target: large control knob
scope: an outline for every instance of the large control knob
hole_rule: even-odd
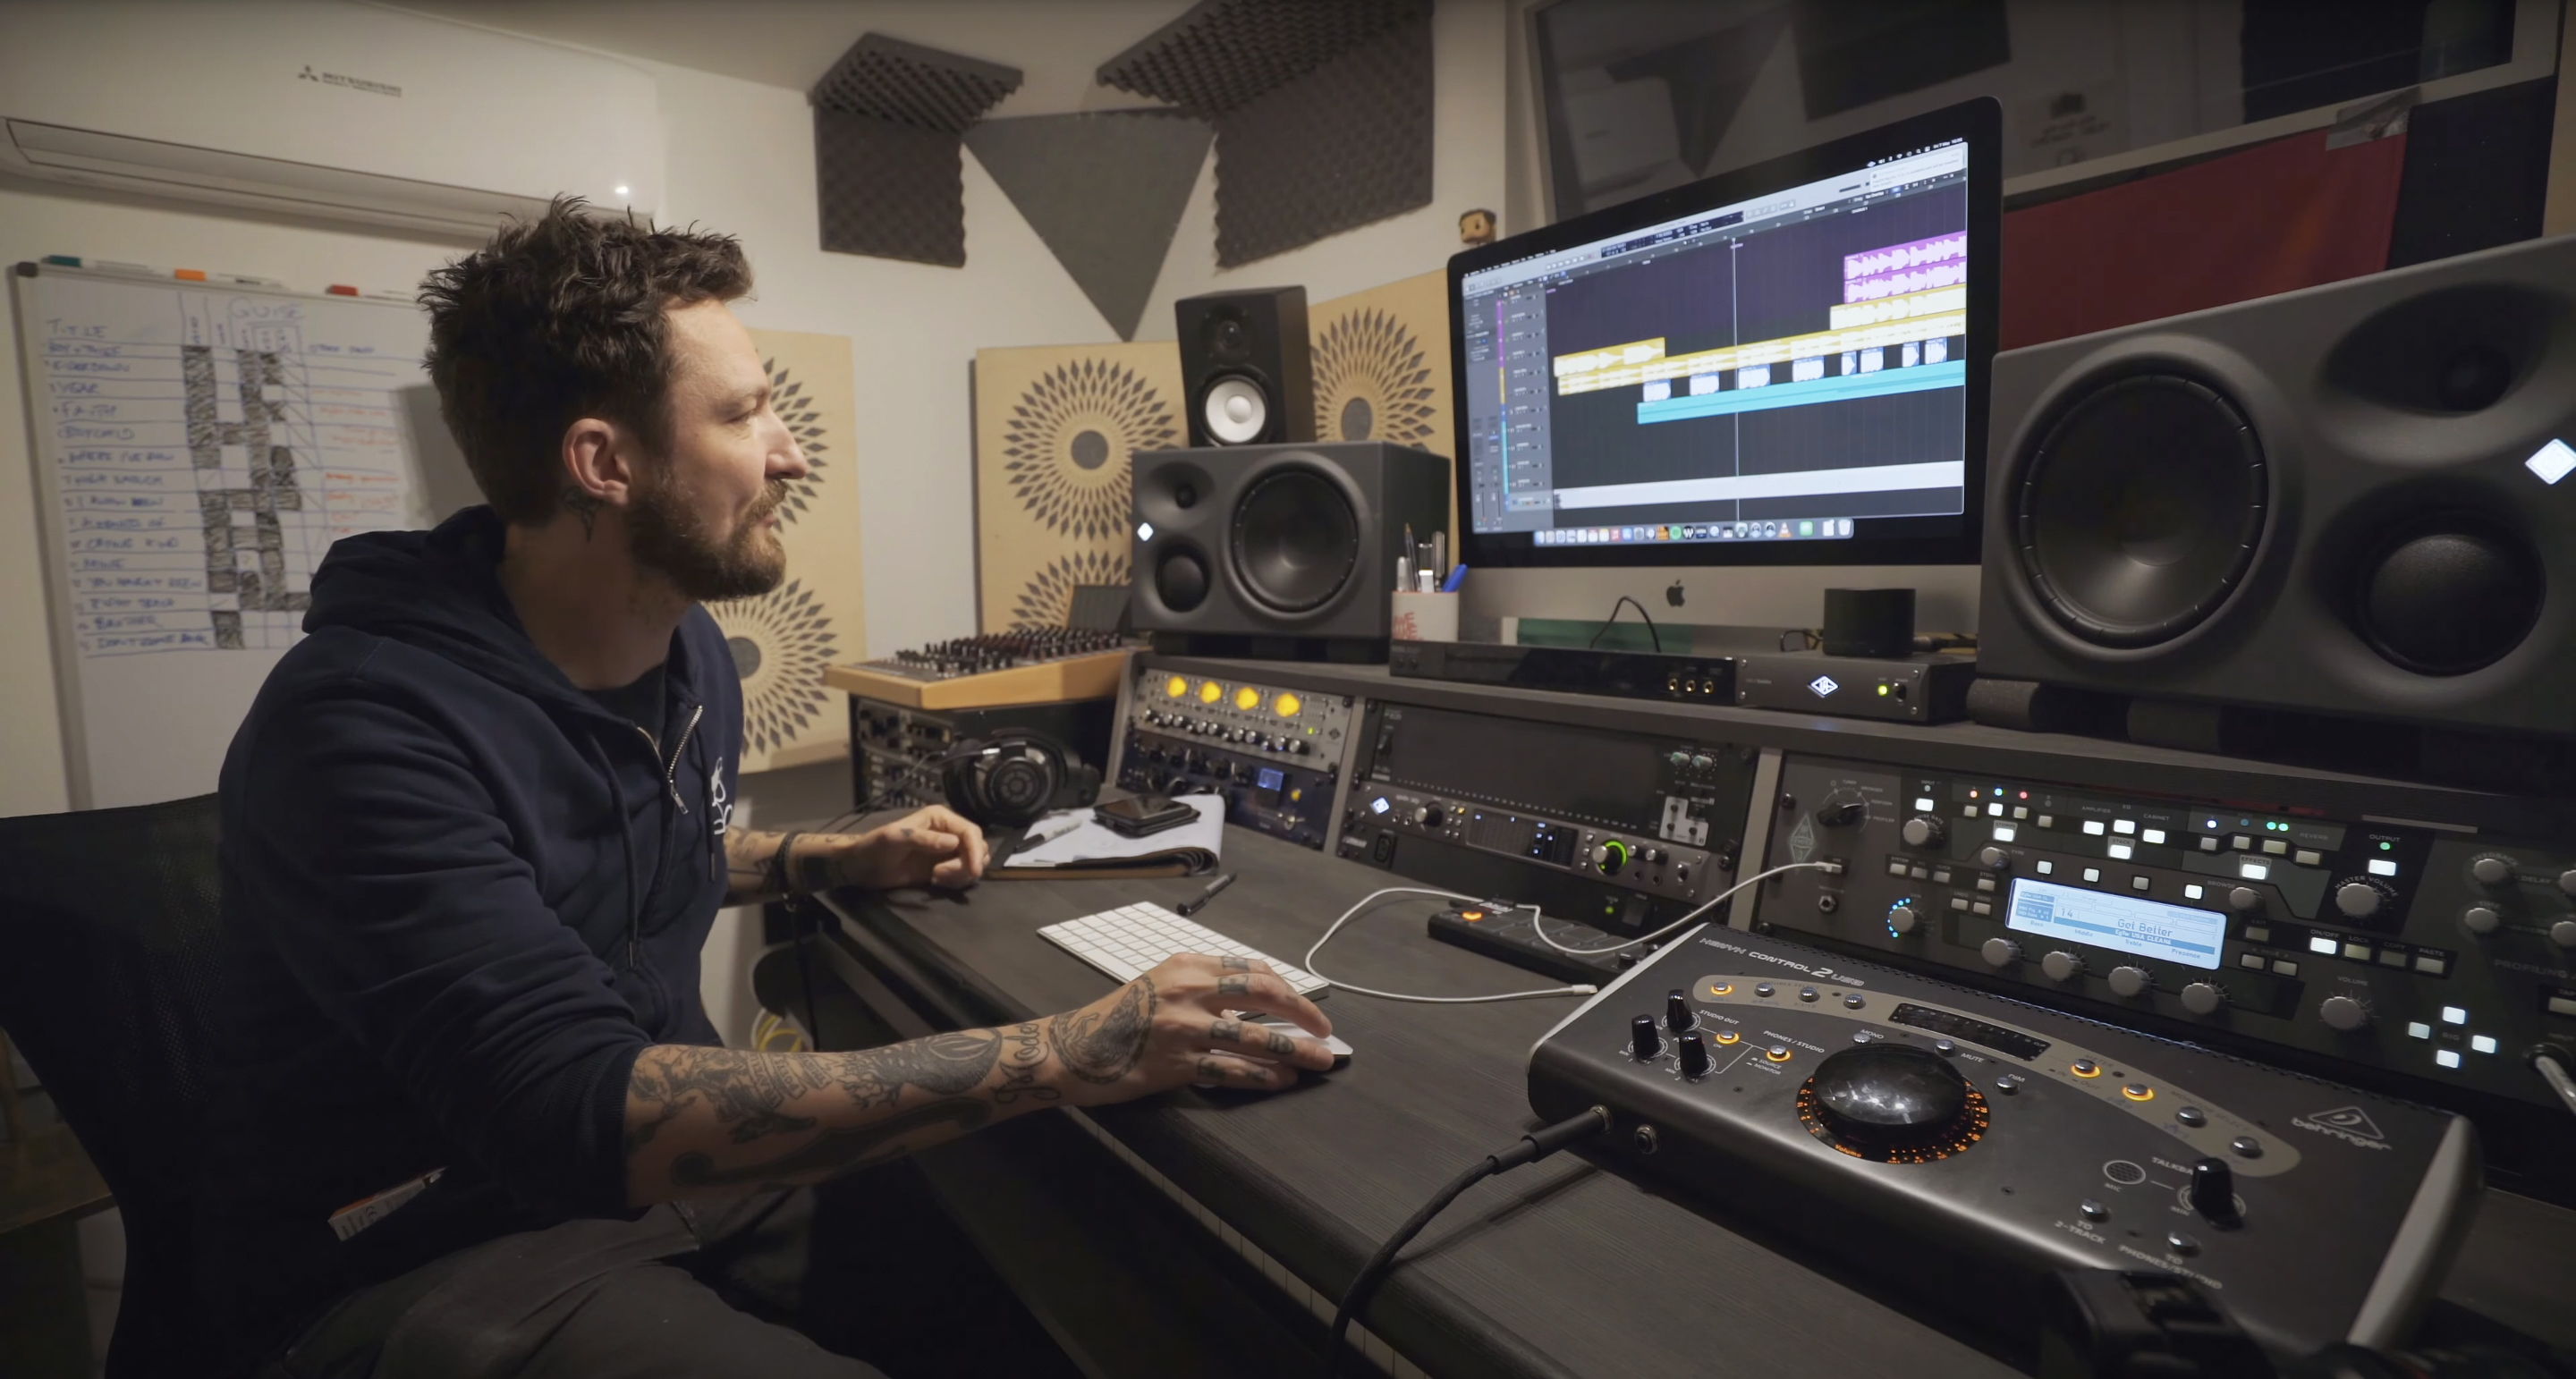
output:
[[[1887,912],[1886,921],[1890,934],[1901,937],[1913,932],[1920,920],[1915,901],[1911,896],[1895,902]]]
[[[2228,894],[2228,903],[2232,911],[2243,914],[2251,914],[2261,911],[2264,905],[2264,898],[2261,892],[2251,887],[2241,885],[2232,888]]]
[[[2576,919],[2562,919],[2550,925],[2548,935],[2553,944],[2564,949],[2576,949]]]
[[[1631,850],[1625,842],[1613,839],[1597,844],[1589,853],[1590,860],[1598,871],[1607,876],[1615,876],[1625,869],[1631,857]]]
[[[2367,920],[2377,915],[2393,898],[2393,893],[2385,884],[2370,880],[2355,878],[2344,882],[2337,887],[2334,897],[2337,910],[2347,918],[2357,921]]]
[[[2319,1017],[2330,1027],[2341,1032],[2351,1032],[2361,1029],[2371,1021],[2372,1011],[2363,1000],[2351,996],[2337,995],[2325,999],[2319,1006]]]
[[[2019,959],[2021,955],[2018,943],[2010,939],[1998,937],[1986,940],[1980,947],[1981,957],[1991,966],[1997,968],[2007,967]]]
[[[1697,1078],[1706,1074],[1711,1066],[1705,1037],[1697,1031],[1681,1034],[1676,1042],[1677,1061],[1681,1073],[1687,1078]]]
[[[1828,827],[1847,827],[1861,823],[1867,816],[1866,801],[1845,797],[1836,797],[1829,799],[1814,812],[1817,822]]]
[[[2145,969],[2132,965],[2123,965],[2114,968],[2108,975],[2107,982],[2113,992],[2123,998],[2134,998],[2146,991],[2152,984],[2151,974]]]
[[[2202,1158],[2193,1168],[2187,1194],[2191,1207],[2205,1219],[2223,1228],[2234,1228],[2243,1222],[2237,1210],[2230,1165],[2222,1158]]]
[[[2494,933],[2502,924],[2502,913],[2496,906],[2485,904],[2470,905],[2462,912],[2461,921],[2464,928],[2474,935],[2485,936]]]
[[[1841,1050],[1825,1059],[1802,1090],[1797,1105],[1813,1131],[1866,1158],[1909,1162],[1942,1157],[1966,1148],[1983,1124],[1982,1102],[1951,1062],[1920,1046],[1883,1040]]]
[[[1908,819],[1901,827],[1901,837],[1908,846],[1920,848],[1937,848],[1946,841],[1947,823],[1936,815],[1920,814]]]
[[[2042,972],[2050,979],[2061,983],[2072,980],[2084,971],[2084,962],[2080,955],[2068,950],[2054,950],[2045,955],[2041,961]]]
[[[1654,1017],[1646,1015],[1638,1015],[1631,1021],[1631,1055],[1641,1061],[1651,1061],[1660,1055],[1662,1043]]]
[[[2199,1016],[2212,1015],[2224,1007],[2228,999],[2225,989],[2213,983],[2198,981],[2187,984],[2180,993],[2179,998],[2186,1011]]]
[[[1980,866],[1993,871],[2008,871],[2011,865],[2011,855],[2000,846],[1989,845],[1981,849],[1977,856],[1977,861]]]
[[[1664,1027],[1677,1035],[1691,1029],[1694,1023],[1694,1014],[1688,996],[1681,990],[1668,991],[1663,1020]]]
[[[2492,888],[2509,886],[2514,880],[2514,859],[2503,855],[2490,853],[2479,856],[2470,863],[2471,878],[2479,885]]]

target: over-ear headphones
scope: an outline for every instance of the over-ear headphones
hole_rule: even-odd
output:
[[[1023,828],[1053,809],[1086,807],[1098,799],[1102,774],[1048,735],[1030,730],[1012,729],[957,743],[940,759],[943,790],[950,807],[984,828]]]

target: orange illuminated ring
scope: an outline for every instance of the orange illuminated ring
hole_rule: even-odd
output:
[[[1732,1045],[1739,1042],[1741,1035],[1734,1031],[1717,1031],[1712,1038],[1720,1045]]]

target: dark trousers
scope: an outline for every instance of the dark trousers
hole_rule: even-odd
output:
[[[1002,1373],[1046,1379],[1078,1373],[939,1207],[916,1167],[898,1162],[811,1189],[714,1202],[665,1204],[632,1221],[582,1220],[484,1242],[342,1301],[263,1374],[263,1379],[459,1379],[469,1376],[526,1376],[530,1379],[663,1379],[748,1373],[771,1379],[925,1379]]]

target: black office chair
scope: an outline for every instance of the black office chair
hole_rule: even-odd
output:
[[[209,795],[164,804],[0,819],[0,1025],[19,1046],[104,1178],[122,1214],[128,1254],[122,1301],[105,1366],[107,1378],[188,1373],[202,1358],[203,1343],[192,1284],[192,1154],[208,1088],[203,1056],[207,1012],[222,998],[227,967],[220,944],[217,800]]]

